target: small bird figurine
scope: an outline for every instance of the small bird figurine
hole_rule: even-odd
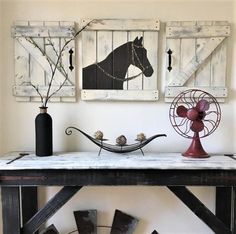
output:
[[[137,136],[136,141],[140,141],[141,142],[147,139],[146,138],[146,137],[144,133],[139,133]]]
[[[127,141],[126,137],[124,135],[120,135],[120,136],[116,138],[116,141],[117,145],[122,146],[126,145]]]
[[[97,140],[103,140],[103,132],[99,130],[94,133],[94,138]]]

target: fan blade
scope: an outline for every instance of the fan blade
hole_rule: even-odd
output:
[[[208,110],[209,110],[210,106],[210,104],[207,100],[203,99],[201,100],[197,103],[196,109],[197,108],[200,112],[204,112]]]
[[[182,106],[178,106],[177,111],[176,111],[178,116],[180,117],[184,117],[183,118],[187,116],[187,108],[185,106],[181,105]]]
[[[194,132],[200,132],[204,129],[204,125],[202,121],[200,120],[196,120],[195,122],[194,120],[191,126],[191,130]]]
[[[187,116],[188,119],[194,121],[198,119],[199,117],[199,111],[195,108],[190,108],[187,112],[186,116]]]

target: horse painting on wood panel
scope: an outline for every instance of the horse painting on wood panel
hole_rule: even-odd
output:
[[[147,56],[147,51],[143,45],[143,37],[136,37],[133,41],[129,41],[123,44],[112,51],[108,55],[104,60],[95,63],[90,65],[83,68],[83,89],[106,89],[119,90],[123,90],[123,86],[124,82],[135,79],[143,74],[146,78],[151,77],[154,71],[152,65],[151,65]],[[140,69],[140,73],[130,76],[126,77],[128,69],[130,65],[132,65]]]

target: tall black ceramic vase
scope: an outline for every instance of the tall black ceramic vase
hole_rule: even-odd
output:
[[[35,122],[36,150],[36,155],[39,156],[51,156],[53,153],[53,143],[52,124],[52,120],[51,116],[47,113],[47,107],[40,107],[40,112],[36,117]]]

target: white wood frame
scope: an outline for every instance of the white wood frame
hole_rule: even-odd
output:
[[[228,94],[226,84],[227,51],[227,43],[226,39],[230,36],[230,24],[225,21],[175,21],[171,22],[168,22],[166,26],[166,36],[167,40],[166,45],[166,51],[170,49],[172,50],[172,69],[169,73],[167,69],[166,75],[165,101],[172,101],[174,97],[180,93],[180,92],[190,88],[198,88],[207,91],[217,98],[218,102],[224,102]],[[168,63],[168,54],[167,56],[167,65]]]
[[[122,19],[99,19],[90,24],[82,34],[82,62],[80,74],[82,74],[82,68],[102,60],[114,49],[122,44],[135,39],[138,36],[144,38],[144,46],[147,50],[149,60],[153,67],[154,71],[153,75],[144,79],[143,74],[139,77],[131,81],[125,82],[124,85],[123,90],[90,90],[82,88],[82,75],[80,80],[81,88],[81,99],[90,101],[95,100],[109,100],[138,101],[154,101],[158,100],[158,86],[157,82],[158,70],[158,38],[160,26],[159,20],[153,19],[149,20],[137,19],[132,20]],[[132,76],[137,74],[141,71],[134,66],[130,66],[126,75],[126,77]],[[90,19],[83,19],[81,27],[90,22]]]

